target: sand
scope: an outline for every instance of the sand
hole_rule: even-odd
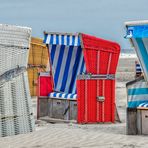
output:
[[[122,123],[108,124],[101,124],[81,125],[70,123],[50,124],[42,121],[38,121],[36,125],[36,131],[32,133],[21,135],[14,136],[10,137],[0,138],[0,148],[144,148],[148,147],[148,136],[132,136],[126,135],[126,98],[126,90],[125,85],[127,81],[134,79],[134,68],[130,68],[134,65],[135,58],[130,58],[126,60],[122,58],[119,62],[117,75],[116,92],[116,102],[120,117]],[[36,114],[36,99],[33,99],[34,114]]]

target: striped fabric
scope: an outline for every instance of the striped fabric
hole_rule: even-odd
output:
[[[147,82],[135,82],[135,83],[129,86],[128,86],[127,90],[128,96],[128,107],[131,108],[135,108],[139,106],[140,104],[144,103],[148,103],[148,89]]]
[[[148,38],[142,38],[144,39],[140,38],[133,38],[132,41],[133,39],[133,43],[135,47],[136,51],[140,61],[141,61],[141,65],[143,69],[143,71],[148,81],[148,59],[147,61],[148,57]]]
[[[148,25],[143,25],[137,26],[138,25],[134,26],[127,26],[127,33],[126,37],[129,38],[131,39],[129,40],[132,40],[133,45],[136,51],[138,57],[141,64],[142,68],[143,71],[147,81],[148,81],[148,59],[147,61],[148,57]]]
[[[141,67],[139,63],[136,63],[136,73],[141,73],[142,71]]]
[[[148,108],[148,100],[147,103],[142,103],[137,107],[141,107]]]
[[[66,35],[52,34],[45,34],[44,43],[52,45],[58,45],[73,46],[80,46],[80,39],[78,35],[79,34],[72,35],[68,34],[70,35]]]
[[[76,81],[77,75],[84,73],[85,73],[86,69],[84,61],[84,57],[83,55],[81,46],[79,46],[80,44],[80,40],[78,36],[62,35],[45,35],[45,43],[48,44],[49,44],[50,61],[52,66],[52,71],[54,79],[54,90],[57,92],[72,93],[72,94],[76,93]]]
[[[49,94],[49,97],[54,98],[67,99],[76,99],[77,98],[77,94],[65,93],[64,93],[53,92]]]

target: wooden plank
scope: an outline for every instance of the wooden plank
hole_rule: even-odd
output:
[[[59,119],[51,118],[47,116],[43,117],[41,117],[38,119],[45,121],[49,123],[77,123],[77,121],[75,120],[67,120]]]
[[[45,34],[49,34],[50,36],[50,34],[59,35],[65,35],[78,36],[80,34],[78,33],[66,33],[62,32],[64,33],[60,32],[48,32],[44,31],[43,33]]]
[[[127,108],[127,127],[126,125],[127,129],[127,135],[136,135],[137,133],[137,109],[135,108]]]
[[[115,105],[115,121],[121,123],[121,122],[118,112],[116,104]]]
[[[142,20],[138,21],[131,21],[125,22],[125,26],[135,26],[144,25],[148,24],[148,20]]]

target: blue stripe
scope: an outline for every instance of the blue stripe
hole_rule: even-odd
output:
[[[78,36],[78,44],[80,47],[80,38]]]
[[[128,102],[128,107],[131,108],[135,108],[139,106],[140,104],[144,103],[148,103],[148,100],[143,100],[145,101],[132,101]]]
[[[85,71],[84,71],[83,70],[85,65],[84,64],[84,57],[83,60],[81,68],[80,73],[81,74],[84,72],[85,73]]]
[[[56,93],[54,93],[53,96],[56,97]]]
[[[68,98],[68,94],[69,93],[65,94],[65,98]]]
[[[148,71],[148,54],[143,42],[142,39],[138,38],[135,39],[138,45],[139,49],[139,51],[141,54],[144,65],[145,69],[146,67],[146,72],[144,73],[147,73]]]
[[[62,67],[61,68],[62,60],[63,56],[65,47],[64,45],[61,45],[59,56],[57,60],[58,60],[57,66],[55,70],[54,83],[55,81],[55,89],[57,86],[57,84],[59,76],[60,70]]]
[[[73,67],[73,71],[72,71],[72,79],[71,79],[71,82],[69,87],[69,92],[72,92],[73,90],[72,89],[73,89],[73,83],[75,84],[75,81],[77,76],[76,74],[77,74],[78,66],[80,61],[80,58],[82,53],[82,48],[80,46],[77,48],[76,58],[75,58],[74,67]],[[72,83],[72,82],[74,82]]]
[[[75,36],[72,36],[72,44],[74,47]]]
[[[54,58],[56,50],[56,45],[52,45],[51,48],[51,53],[49,49],[49,51],[52,64],[53,65]]]
[[[70,63],[72,55],[74,48],[73,50],[74,46],[70,46],[69,49],[67,59],[65,68],[64,73],[63,77],[64,75],[62,82],[61,91],[64,91],[65,89],[67,80],[69,67],[70,67]]]
[[[53,44],[53,35],[51,35],[49,43],[52,44]]]
[[[72,93],[71,98],[73,98],[75,94],[73,94]]]
[[[64,44],[64,35],[61,36],[61,42],[63,46]]]
[[[67,45],[71,44],[70,43],[70,36],[68,34],[67,39]]]
[[[62,93],[60,93],[59,97],[62,97]]]
[[[56,44],[59,44],[59,35],[56,35]]]
[[[128,89],[128,95],[137,95],[148,94],[148,88],[137,88],[133,89]]]

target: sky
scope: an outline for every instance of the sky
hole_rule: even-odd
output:
[[[43,31],[65,32],[81,32],[93,35],[105,39],[114,41],[119,43],[122,49],[131,48],[129,42],[124,37],[126,32],[124,26],[124,22],[128,21],[137,20],[144,20],[148,19],[148,0],[0,0],[0,23],[5,24],[11,24],[32,27],[32,36],[39,37],[43,38]]]

